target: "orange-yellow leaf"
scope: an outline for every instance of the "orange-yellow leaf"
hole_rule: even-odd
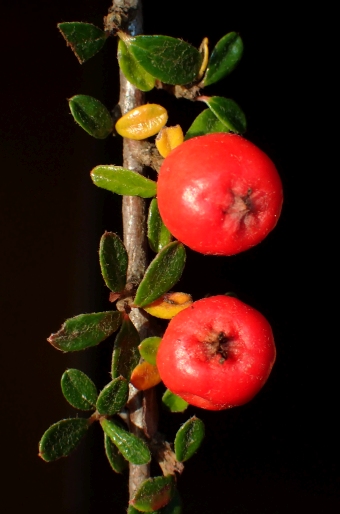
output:
[[[184,137],[182,129],[179,125],[171,127],[164,127],[159,133],[156,139],[155,143],[158,150],[162,157],[166,157],[173,149],[180,145],[184,141]]]
[[[202,42],[199,49],[200,53],[203,53],[203,58],[200,70],[199,69],[198,77],[196,78],[200,79],[202,78],[206,70],[208,64],[209,58],[209,52],[208,45],[209,41],[207,37],[205,37]]]
[[[193,302],[191,295],[185,293],[177,292],[170,292],[163,295],[158,299],[150,304],[144,307],[143,306],[144,310],[153,316],[164,319],[172,319],[176,314],[190,306]]]
[[[146,104],[133,109],[120,118],[115,125],[116,131],[122,136],[130,139],[139,140],[145,139],[158,133],[166,123],[168,118],[168,114],[165,108],[157,104]]]
[[[144,361],[136,366],[136,367],[133,371],[131,376],[130,381],[134,387],[140,390],[145,390],[155,386],[162,381],[161,380],[157,367],[153,365],[148,362]]]

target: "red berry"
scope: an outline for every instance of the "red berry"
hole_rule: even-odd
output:
[[[169,323],[157,353],[157,366],[161,377],[166,387],[192,405],[211,410],[221,410],[244,404],[253,398],[259,391],[267,380],[275,360],[276,353],[272,330],[266,318],[259,312],[236,298],[221,295],[199,300],[175,316]]]
[[[256,146],[238,135],[221,133],[215,133],[190,139],[177,147],[165,159],[160,170],[157,189],[159,211],[166,226],[177,239],[192,249],[205,254],[232,255],[248,249],[262,241],[277,223],[281,210],[283,197],[281,181],[275,166],[268,156]]]

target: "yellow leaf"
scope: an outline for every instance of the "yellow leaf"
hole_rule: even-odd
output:
[[[158,150],[162,157],[166,157],[173,149],[180,145],[184,141],[184,137],[182,129],[179,125],[171,127],[164,127],[159,133],[156,139],[155,143]]]
[[[137,140],[145,139],[158,133],[166,123],[168,118],[168,114],[165,108],[157,104],[146,104],[133,109],[120,118],[117,122],[115,126],[117,133],[126,138]]]
[[[153,316],[164,319],[171,319],[179,312],[185,309],[190,306],[193,302],[191,295],[185,293],[177,292],[171,292],[163,295],[158,299],[150,304],[144,307],[143,306],[144,310]]]
[[[161,380],[157,367],[153,365],[148,362],[144,361],[136,366],[136,367],[133,371],[131,376],[130,381],[134,387],[140,390],[145,390],[155,386],[162,381]]]
[[[203,53],[203,58],[200,70],[199,71],[197,79],[199,79],[198,80],[202,78],[206,70],[208,64],[209,58],[209,51],[208,47],[209,41],[207,37],[205,37],[202,42],[199,49],[200,53]]]

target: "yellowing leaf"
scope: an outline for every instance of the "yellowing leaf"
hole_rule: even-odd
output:
[[[203,54],[203,58],[201,66],[198,75],[198,79],[202,78],[206,70],[208,64],[209,56],[209,51],[208,47],[209,41],[207,37],[205,37],[202,42],[200,46],[199,51]]]
[[[153,365],[148,362],[144,361],[135,368],[132,373],[130,380],[134,387],[140,390],[145,390],[155,386],[162,381],[161,380],[157,367]]]
[[[157,136],[155,143],[158,150],[162,157],[166,157],[171,151],[182,143],[183,143],[184,139],[182,128],[178,125],[171,127],[165,127],[161,130]]]
[[[117,122],[115,127],[118,134],[124,137],[135,140],[142,140],[157,134],[167,122],[168,116],[166,109],[160,105],[156,104],[146,104],[133,109],[120,118]]]
[[[150,304],[144,307],[144,310],[153,316],[164,319],[172,319],[176,314],[190,306],[193,302],[191,295],[185,293],[177,292],[171,292],[163,295],[158,299]]]

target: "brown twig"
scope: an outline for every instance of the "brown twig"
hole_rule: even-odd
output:
[[[147,266],[146,208],[145,200],[139,197],[123,196],[123,234],[124,242],[128,255],[129,262],[127,276],[127,283],[139,284],[144,274]],[[144,394],[130,385],[130,395],[128,404],[129,412],[129,425],[131,432],[141,438],[152,437],[156,430],[157,418],[157,408],[153,388]],[[123,24],[124,30],[133,36],[142,32],[142,23],[141,0],[113,0],[113,4],[104,20],[105,30],[115,33],[119,24]],[[127,81],[124,75],[120,72],[120,96],[119,103],[122,115],[145,102],[143,93]],[[143,174],[143,167],[136,156],[140,153],[142,144],[138,141],[124,139],[123,146],[123,166],[138,173]],[[134,496],[136,490],[144,480],[150,476],[149,465],[135,465],[130,463],[129,488],[130,499]],[[142,339],[148,335],[149,322],[145,314],[137,308],[132,308],[130,314],[131,319]]]

